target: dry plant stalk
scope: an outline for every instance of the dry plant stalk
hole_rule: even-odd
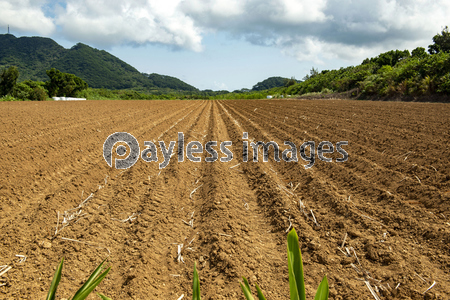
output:
[[[178,253],[177,251],[177,261],[180,262],[180,261],[184,263],[184,258],[183,260],[182,254],[183,244],[178,244],[177,247],[178,251],[177,249]]]
[[[190,217],[190,221],[188,222],[186,222],[186,221],[182,219],[183,222],[187,225],[193,228],[194,218],[193,218],[195,211],[193,211]]]
[[[432,285],[426,290],[422,293],[425,294],[427,292],[436,285],[436,281],[433,281]]]
[[[373,297],[377,300],[381,300],[375,292],[372,287],[368,281],[365,281],[366,286],[367,286],[371,293]]]
[[[241,200],[244,202],[244,206],[246,209],[247,211],[249,208],[249,206],[247,202],[243,199]]]
[[[290,216],[289,216],[288,220],[289,222],[289,226],[287,230],[286,229],[286,233],[288,233],[292,226],[292,224]]]
[[[347,236],[348,236],[347,232],[346,232],[342,243],[341,248],[345,248],[344,247],[346,240]]]
[[[10,266],[4,266],[3,270],[0,272],[0,277],[2,276],[9,271],[12,267]]]
[[[97,242],[81,241],[73,239],[62,237],[61,238],[62,240],[75,242],[95,247],[99,249],[106,249],[108,252],[110,256],[111,252],[107,247],[103,247],[98,243]]]
[[[133,221],[137,219],[137,217],[141,214],[139,213],[134,213],[131,215],[127,217],[129,218],[121,220],[120,219],[112,218],[110,219],[113,220],[120,221],[120,222],[124,223],[128,221],[132,222]]]
[[[306,211],[307,209],[304,203],[299,198],[299,203],[300,211],[304,214],[307,219],[313,222],[318,227],[320,227],[320,225],[317,221],[315,217],[312,209],[310,209],[310,210],[312,217],[312,218],[310,217]]]
[[[414,175],[420,184],[421,184],[421,181],[417,175]]]
[[[68,210],[64,212],[63,217],[63,219],[61,223],[62,228],[59,228],[59,224],[60,214],[58,210],[58,216],[57,225],[55,230],[54,237],[73,221],[75,220],[75,223],[79,219],[88,214],[82,214],[82,209],[86,204],[94,195],[92,192],[89,196],[76,207]]]
[[[202,186],[204,185],[202,183],[201,185],[194,189],[190,194],[189,198],[192,199],[192,195]]]
[[[19,257],[19,261],[17,262],[21,263],[24,263],[26,260],[27,256],[23,255],[16,254],[16,255],[14,256]]]
[[[221,236],[232,237],[232,235],[222,234],[224,233],[217,233]]]

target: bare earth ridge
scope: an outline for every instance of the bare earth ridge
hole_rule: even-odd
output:
[[[12,267],[0,279],[0,299],[44,299],[58,263],[64,256],[65,262],[58,297],[66,298],[72,295],[99,263],[108,256],[112,270],[96,290],[114,299],[170,299],[191,299],[194,261],[199,271],[202,299],[245,299],[238,285],[242,276],[248,277],[251,285],[258,283],[268,299],[289,299],[286,247],[286,233],[291,224],[298,233],[303,256],[307,298],[312,300],[321,278],[327,274],[330,286],[330,299],[374,299],[368,286],[382,299],[449,299],[450,292],[450,106],[445,104],[325,100],[235,101],[124,101],[30,102],[0,103],[1,178],[0,183],[0,264]],[[166,168],[159,170],[157,162],[145,162],[141,159],[132,167],[124,171],[109,167],[103,157],[103,142],[113,132],[127,132],[136,137],[143,151],[145,141],[177,141],[177,132],[183,132],[187,142],[232,141],[233,160],[229,162],[204,162],[209,153],[195,154],[202,162],[178,162],[176,152]],[[249,141],[275,141],[284,150],[284,141],[291,141],[299,148],[304,141],[314,141],[317,145],[322,141],[347,141],[348,161],[339,164],[340,153],[328,154],[333,163],[317,160],[312,168],[305,170],[306,161],[276,162],[271,148],[268,162],[258,161],[242,162],[243,132],[248,132]],[[164,160],[158,146],[159,163]],[[220,158],[224,156],[216,146]]]

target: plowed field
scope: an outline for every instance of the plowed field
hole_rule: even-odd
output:
[[[96,290],[114,299],[175,299],[192,297],[193,265],[197,262],[201,284],[202,299],[244,299],[238,283],[242,276],[248,277],[251,285],[258,283],[268,299],[289,299],[286,241],[286,231],[292,226],[298,233],[303,256],[307,299],[313,299],[316,288],[324,275],[328,276],[331,299],[374,299],[368,286],[382,299],[450,299],[450,105],[443,104],[324,100],[264,100],[260,101],[105,101],[0,103],[1,178],[0,185],[0,264],[12,267],[0,279],[0,299],[45,299],[57,264],[64,256],[65,262],[57,300],[70,297],[106,256],[113,269]],[[177,132],[184,132],[186,142],[197,141],[204,145],[209,141],[216,141],[219,158],[224,156],[219,149],[220,142],[232,141],[228,148],[234,155],[231,162],[206,162],[207,152],[195,154],[202,162],[178,161],[176,152],[167,167],[159,169],[157,162],[145,162],[142,158],[128,170],[110,168],[103,157],[103,144],[108,136],[116,132],[128,132],[137,138],[142,152],[145,141],[154,141],[157,146],[159,162],[164,161],[157,141],[178,141]],[[334,161],[326,163],[317,158],[313,167],[305,169],[306,162],[298,154],[298,162],[275,161],[273,149],[269,150],[269,162],[263,162],[259,151],[259,162],[242,162],[243,141],[275,141],[284,150],[284,141],[290,141],[298,147],[307,141],[323,142],[349,141],[343,148],[349,154],[347,162],[336,162],[339,153],[327,154]],[[180,244],[181,256],[185,262],[177,260]],[[243,139],[243,132],[248,132],[248,140]]]

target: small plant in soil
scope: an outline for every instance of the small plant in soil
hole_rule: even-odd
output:
[[[69,298],[69,300],[82,300],[86,298],[100,283],[104,279],[110,270],[112,268],[110,267],[102,273],[103,267],[105,260],[93,271],[89,278],[79,290],[75,294],[72,298]],[[61,279],[61,275],[63,266],[64,259],[63,257],[54,275],[46,300],[54,300],[56,296],[56,291]],[[100,298],[104,300],[111,300],[111,299],[101,294],[97,293]]]
[[[288,263],[289,277],[290,299],[293,300],[306,300],[302,257],[298,242],[298,236],[294,228],[289,233],[287,237]],[[324,276],[316,292],[314,300],[327,300],[329,293],[328,281],[326,276]],[[194,266],[193,291],[193,300],[200,300],[200,288],[199,279],[195,263]],[[243,278],[244,284],[240,283],[241,288],[247,300],[254,300],[248,281],[244,276]],[[259,286],[256,284],[258,300],[266,300]]]
[[[306,300],[302,258],[298,242],[298,236],[294,228],[289,233],[287,237],[288,266],[289,274],[290,300]],[[329,291],[327,278],[325,275],[317,290],[314,300],[328,300]],[[244,284],[240,283],[241,288],[247,300],[254,300],[249,284],[246,278],[243,276]],[[258,285],[256,284],[258,299],[262,300],[266,299]]]

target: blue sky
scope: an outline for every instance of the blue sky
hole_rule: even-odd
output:
[[[450,3],[444,0],[427,1],[389,0],[319,0],[313,1],[295,0],[80,0],[48,1],[44,0],[0,0],[0,25],[6,33],[8,23],[14,36],[48,36],[67,48],[79,42],[108,51],[143,72],[174,76],[200,89],[229,90],[248,88],[270,76],[277,76],[303,78],[313,66],[319,70],[336,68],[359,64],[364,59],[392,49],[413,49],[418,46],[426,47],[432,42],[431,38],[449,23]]]

